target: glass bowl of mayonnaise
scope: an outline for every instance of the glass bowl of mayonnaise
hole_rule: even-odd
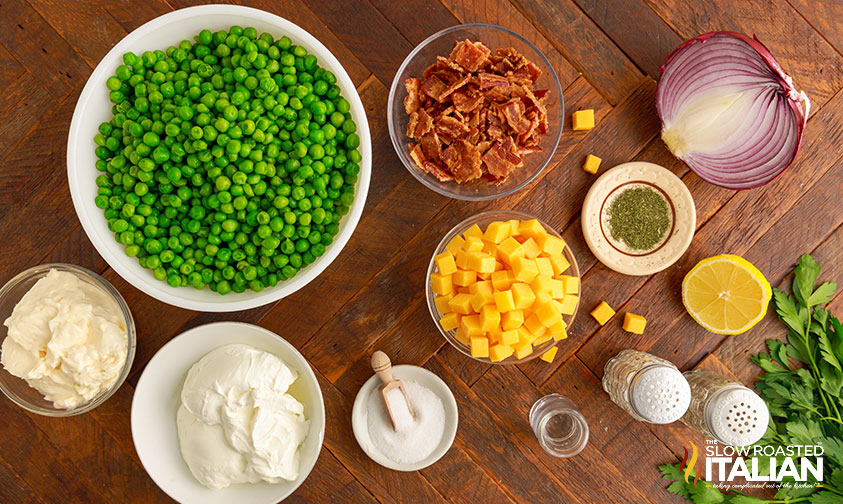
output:
[[[100,276],[84,268],[69,264],[54,263],[36,266],[22,272],[7,282],[0,290],[0,390],[17,405],[31,412],[52,417],[65,417],[88,412],[107,400],[125,381],[135,354],[136,336],[134,321],[125,300],[111,284]]]

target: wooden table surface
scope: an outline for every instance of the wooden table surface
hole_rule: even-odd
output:
[[[655,426],[636,422],[610,402],[599,386],[605,361],[619,350],[632,346],[673,360],[682,370],[700,366],[728,370],[747,382],[757,373],[747,356],[762,349],[764,338],[783,336],[782,326],[770,315],[746,335],[726,337],[705,332],[683,311],[679,289],[682,277],[699,259],[721,253],[740,254],[760,268],[774,286],[786,285],[795,259],[809,251],[825,266],[823,278],[843,279],[843,207],[840,203],[843,126],[843,5],[840,1],[788,0],[433,0],[254,1],[248,3],[292,20],[319,38],[347,68],[365,104],[373,134],[374,172],[364,214],[351,240],[333,264],[307,287],[276,304],[233,314],[197,313],[162,304],[128,285],[100,258],[83,232],[72,206],[65,174],[65,141],[76,98],[99,59],[124,35],[150,19],[193,2],[181,0],[110,1],[4,0],[0,2],[0,237],[0,283],[27,267],[52,260],[79,264],[102,274],[127,298],[138,326],[138,350],[130,377],[114,397],[91,413],[62,420],[27,414],[7,400],[0,400],[0,502],[165,502],[169,499],[144,472],[132,443],[129,416],[134,385],[148,360],[166,341],[187,328],[217,320],[246,320],[280,333],[300,349],[318,374],[325,399],[328,420],[324,446],[314,471],[289,501],[318,503],[413,502],[634,503],[679,502],[664,491],[656,465],[677,460],[690,439],[699,442],[683,425]],[[529,38],[547,55],[562,80],[566,105],[565,132],[551,164],[534,183],[512,196],[485,203],[455,202],[427,190],[406,172],[389,143],[385,112],[388,88],[399,64],[415,45],[440,28],[473,21],[500,24]],[[552,364],[537,361],[518,367],[481,365],[461,355],[441,338],[428,314],[423,295],[424,273],[434,245],[447,230],[466,217],[488,208],[515,208],[541,217],[561,232],[574,251],[584,275],[581,311]],[[740,193],[702,182],[663,148],[653,100],[660,63],[679,42],[711,29],[756,33],[814,102],[803,148],[795,164],[767,186]],[[589,152],[604,158],[601,170],[629,160],[646,160],[666,166],[684,180],[697,202],[697,231],[689,251],[672,268],[650,277],[621,276],[598,263],[583,242],[578,214],[586,191],[595,178],[579,168]],[[350,426],[351,405],[358,387],[370,376],[369,355],[380,348],[397,362],[421,365],[443,377],[455,393],[461,414],[456,441],[443,460],[414,474],[393,472],[372,463],[355,443]],[[590,424],[590,443],[578,457],[561,461],[542,452],[529,427],[526,416],[534,399],[552,391],[573,397]],[[602,328],[586,312],[603,299],[621,314],[628,311],[648,317],[643,337],[621,331],[619,315]],[[571,111],[593,107],[598,125],[588,133],[570,131]],[[837,296],[830,308],[843,308],[843,296]]]

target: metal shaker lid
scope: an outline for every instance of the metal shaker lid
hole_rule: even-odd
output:
[[[662,365],[656,365],[640,371],[634,378],[629,391],[629,401],[634,410],[646,421],[657,424],[665,424],[673,422],[683,416],[690,404],[691,394],[689,384],[680,371],[673,367]]]
[[[712,435],[721,443],[732,446],[747,446],[756,443],[765,434],[769,421],[769,411],[764,401],[755,393],[747,387],[740,385],[723,388],[711,397],[705,407],[705,420]]]

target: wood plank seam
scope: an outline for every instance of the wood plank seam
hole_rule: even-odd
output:
[[[831,42],[821,29],[820,29],[809,19],[795,6],[791,0],[784,0],[791,8],[800,17],[826,42],[834,51],[843,56],[843,52],[839,49]]]

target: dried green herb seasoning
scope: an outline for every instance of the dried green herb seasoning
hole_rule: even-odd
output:
[[[636,250],[649,250],[661,242],[670,227],[670,212],[665,198],[654,190],[646,187],[634,187],[623,190],[610,204],[607,210],[608,220],[612,238],[625,244],[630,248]]]

